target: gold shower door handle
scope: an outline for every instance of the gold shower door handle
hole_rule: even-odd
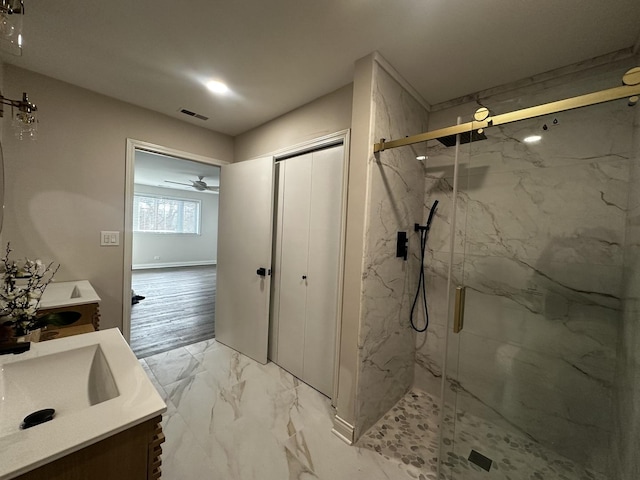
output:
[[[454,333],[459,333],[463,329],[464,321],[465,290],[465,286],[460,286],[456,288],[455,300],[454,321],[454,327],[453,329]]]

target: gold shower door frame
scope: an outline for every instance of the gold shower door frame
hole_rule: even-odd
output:
[[[443,128],[399,139],[388,141],[382,139],[373,145],[373,152],[377,153],[385,150],[455,135],[471,131],[533,118],[603,103],[628,97],[630,106],[640,101],[640,67],[635,67],[624,73],[622,86],[556,101],[494,116],[489,116],[489,111],[482,106],[474,115],[474,121]]]

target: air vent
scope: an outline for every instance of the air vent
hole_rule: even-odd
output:
[[[203,115],[199,114],[183,108],[179,110],[182,113],[199,119],[205,121],[209,119],[210,118]]]

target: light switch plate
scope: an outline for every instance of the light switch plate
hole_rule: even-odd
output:
[[[102,246],[119,246],[119,231],[101,231],[100,244]]]

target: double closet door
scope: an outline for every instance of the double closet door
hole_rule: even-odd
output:
[[[327,396],[332,397],[334,375],[341,245],[342,238],[344,146],[340,145],[279,161],[277,165],[277,195],[269,351],[271,360]]]

